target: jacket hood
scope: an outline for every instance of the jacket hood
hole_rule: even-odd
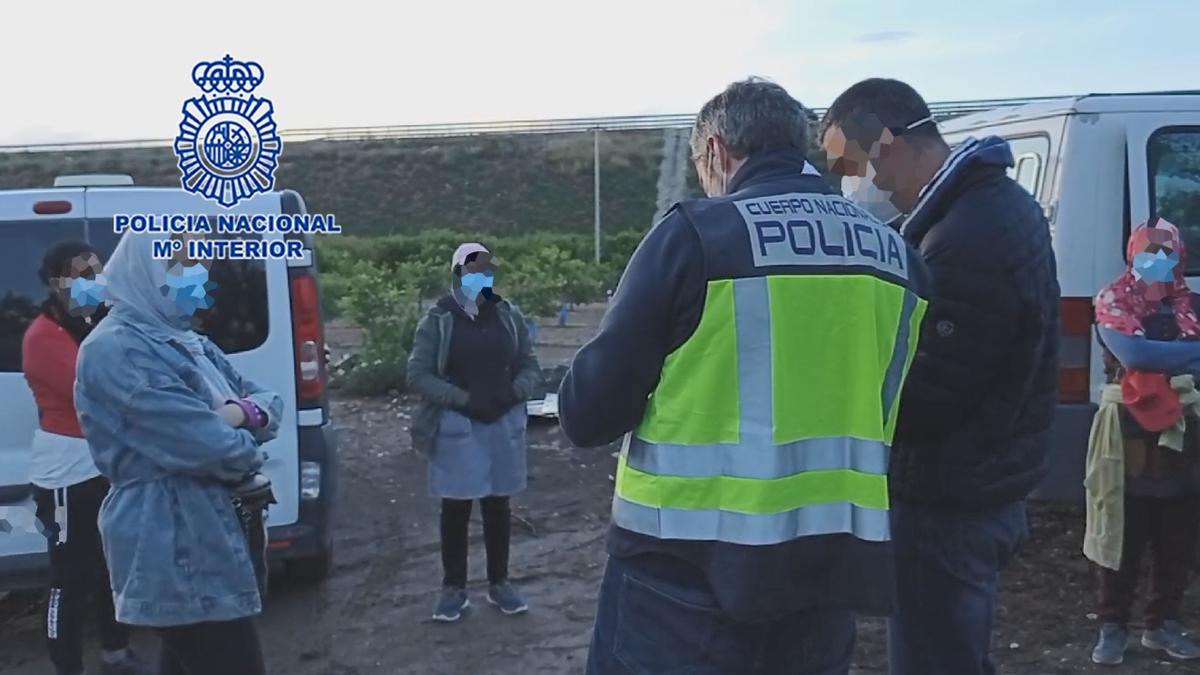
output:
[[[1191,304],[1191,292],[1185,280],[1186,250],[1184,238],[1176,226],[1160,217],[1136,227],[1131,234],[1127,247],[1127,266],[1125,272],[1107,285],[1095,297],[1095,314],[1098,325],[1129,335],[1138,336],[1146,335],[1143,321],[1162,307],[1170,307],[1181,335],[1188,338],[1200,336],[1200,322]],[[1171,250],[1170,258],[1174,259],[1173,276],[1170,281],[1152,281],[1135,270],[1135,256],[1148,250],[1152,245]]]
[[[950,153],[940,169],[935,173],[921,193],[917,203],[905,219],[901,229],[911,241],[919,241],[933,222],[930,215],[939,211],[945,200],[959,192],[958,186],[964,176],[980,169],[1005,170],[1015,164],[1010,146],[1006,140],[997,136],[988,136],[980,139],[968,138]]]
[[[127,232],[122,237],[105,267],[105,274],[108,279],[108,303],[112,308],[111,314],[116,319],[135,326],[156,339],[164,341],[174,340],[185,346],[194,354],[202,353],[202,340],[191,328],[191,314],[182,311],[163,289],[168,287],[168,262],[154,257],[154,241],[167,238],[166,234]],[[204,271],[196,264],[188,270]]]
[[[1014,165],[1014,158],[1010,146],[1006,140],[997,136],[987,136],[979,140],[976,148],[966,154],[966,160],[964,165],[979,164],[995,166],[1006,169]]]

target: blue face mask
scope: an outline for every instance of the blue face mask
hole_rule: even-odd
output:
[[[208,290],[213,286],[209,281],[209,272],[202,264],[195,264],[190,266],[176,266],[168,270],[166,277],[166,284],[163,288],[164,295],[171,299],[181,316],[190,316],[200,309],[206,309],[212,306],[213,298],[208,294]]]
[[[69,289],[69,311],[74,312],[94,310],[103,302],[106,296],[107,284],[103,274],[98,274],[92,279],[81,277],[72,279]]]
[[[1132,266],[1133,273],[1138,279],[1148,283],[1160,282],[1167,283],[1174,281],[1174,269],[1179,261],[1178,253],[1173,252],[1168,255],[1162,249],[1155,253],[1144,252],[1135,254]]]
[[[485,289],[491,290],[494,278],[493,275],[480,272],[464,274],[461,279],[461,283],[464,295],[469,299],[473,300]]]

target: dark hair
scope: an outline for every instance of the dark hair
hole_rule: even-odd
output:
[[[78,241],[64,241],[51,246],[44,255],[38,273],[43,283],[48,284],[51,278],[69,275],[68,265],[73,258],[89,253],[96,254],[96,250],[89,244]],[[89,320],[78,316],[73,316],[66,312],[52,290],[42,306],[41,312],[66,330],[77,343],[81,343],[94,326],[106,315],[107,311],[105,304],[98,307]]]
[[[691,135],[692,152],[698,155],[707,134],[719,136],[735,157],[743,158],[764,150],[777,147],[789,147],[805,150],[807,142],[808,120],[804,106],[778,84],[762,78],[753,77],[731,84],[722,92],[707,102],[697,116]]]
[[[60,277],[70,273],[67,267],[69,262],[76,257],[84,254],[91,253],[95,254],[96,250],[89,244],[79,241],[70,240],[60,242],[50,247],[44,255],[38,271],[39,277],[44,284],[49,284],[51,278]]]
[[[896,79],[871,78],[856,83],[838,96],[825,113],[819,127],[819,133],[822,140],[830,127],[839,126],[850,140],[876,140],[886,127],[895,135],[903,134],[906,138],[923,141],[942,141],[935,123],[929,122],[907,129],[912,124],[931,115],[927,102],[909,85]]]

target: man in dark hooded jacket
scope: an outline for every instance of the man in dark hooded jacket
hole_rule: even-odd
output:
[[[888,632],[892,675],[990,675],[996,671],[988,656],[1000,571],[1027,535],[1024,500],[1044,476],[1057,395],[1059,315],[1059,290],[1049,228],[1037,201],[1005,173],[1014,161],[1007,142],[997,137],[970,139],[951,149],[939,134],[924,100],[907,83],[873,78],[852,86],[831,105],[821,125],[821,140],[834,172],[843,176],[843,192],[881,220],[893,224],[923,256],[932,275],[933,291],[917,354],[903,392],[889,475],[892,492],[892,533],[897,557],[898,607]]]

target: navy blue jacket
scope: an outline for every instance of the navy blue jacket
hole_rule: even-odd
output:
[[[597,446],[616,440],[642,422],[648,398],[658,384],[665,358],[693,335],[704,305],[707,280],[763,276],[764,270],[755,264],[754,255],[787,246],[777,231],[761,232],[755,244],[734,201],[793,192],[837,195],[815,171],[806,174],[803,152],[791,148],[756,153],[736,172],[727,197],[691,200],[678,205],[649,232],[633,255],[596,336],[577,354],[560,388],[559,405],[562,428],[576,446]],[[777,545],[750,546],[708,541],[661,540],[614,527],[609,538],[609,554],[636,561],[644,570],[655,567],[675,580],[689,577],[710,587],[725,613],[741,621],[766,621],[810,608],[842,608],[870,614],[888,614],[895,598],[891,543],[862,541],[847,533],[802,538]],[[925,297],[929,282],[921,256],[896,236],[894,253],[908,278],[892,280]],[[771,273],[888,275],[868,265],[778,265],[772,265]]]
[[[1025,498],[1045,476],[1051,427],[1057,403],[1060,292],[1048,224],[1037,201],[1004,172],[1014,162],[1008,144],[997,136],[963,142],[932,181],[901,230],[924,258],[933,277],[933,292],[918,350],[901,399],[897,437],[893,449],[890,482],[895,500],[918,505],[973,509],[993,507]]]

